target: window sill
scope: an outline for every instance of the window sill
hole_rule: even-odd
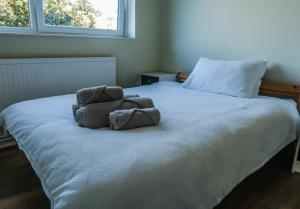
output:
[[[136,38],[137,37],[123,36],[106,36],[94,35],[76,34],[68,34],[50,33],[41,33],[31,32],[27,33],[17,32],[0,32],[0,36],[18,36],[37,37],[52,37],[57,38],[55,37],[62,38],[86,38],[105,39],[118,39],[123,40],[121,39],[128,40],[135,40]]]

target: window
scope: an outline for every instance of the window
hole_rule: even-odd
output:
[[[98,35],[117,36],[123,36],[124,33],[126,0],[0,0],[0,32],[27,32],[31,33],[35,32],[40,33],[69,34]]]
[[[0,31],[9,32],[33,32],[33,28],[32,24],[33,24],[32,18],[31,5],[34,2],[31,0],[0,0]]]

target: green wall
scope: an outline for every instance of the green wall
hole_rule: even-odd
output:
[[[200,56],[204,56],[219,59],[243,59],[258,58],[267,60],[271,62],[269,71],[265,79],[280,82],[300,84],[300,0],[183,0],[165,0],[163,11],[166,16],[163,27],[163,54],[162,65],[165,70],[170,71],[191,71]]]
[[[158,23],[160,19],[160,0],[136,0],[136,39],[125,39],[74,37],[47,37],[13,36],[0,36],[0,58],[20,58],[43,57],[67,57],[90,56],[116,56],[118,61],[117,74],[118,84],[124,86],[136,85],[139,73],[142,72],[157,70],[160,66],[160,56],[158,53],[160,30]]]

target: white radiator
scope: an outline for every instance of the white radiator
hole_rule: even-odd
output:
[[[112,57],[106,57],[104,58],[56,58],[34,59],[0,59],[0,112],[6,107],[17,102],[32,99],[59,95],[70,94],[81,88],[106,84],[107,85],[116,85],[116,58]]]

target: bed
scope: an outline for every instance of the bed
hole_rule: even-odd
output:
[[[126,89],[125,94],[138,94],[144,96],[151,97],[162,114],[161,126],[136,129],[128,131],[117,132],[107,129],[92,130],[78,127],[72,116],[71,106],[75,100],[75,95],[68,95],[32,100],[15,104],[5,109],[1,115],[6,127],[17,141],[19,146],[25,153],[34,169],[41,180],[44,190],[50,200],[53,209],[189,209],[211,209],[215,206],[239,183],[248,176],[260,168],[282,149],[296,139],[299,120],[297,105],[294,101],[263,96],[253,99],[239,98],[182,88],[181,84],[173,82],[162,82],[152,85]],[[268,91],[268,87],[263,90]]]

